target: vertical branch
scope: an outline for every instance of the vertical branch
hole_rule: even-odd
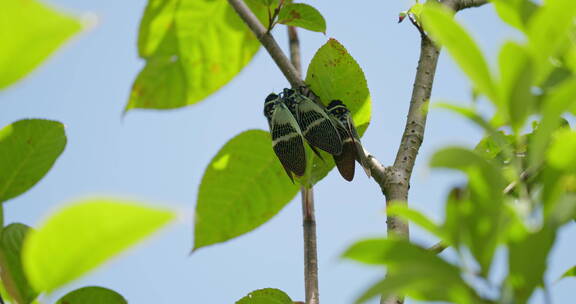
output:
[[[316,233],[316,224],[314,206],[313,189],[302,187],[301,192],[302,203],[303,223],[304,255],[304,267],[305,289],[305,304],[319,304],[318,278],[318,265],[317,256]]]
[[[384,190],[387,208],[397,204],[407,204],[411,176],[415,163],[418,152],[423,141],[427,115],[427,111],[439,54],[439,50],[425,34],[421,34],[421,42],[420,57],[418,63],[407,119],[404,131],[394,164],[389,172]],[[387,215],[387,226],[388,234],[402,237],[409,238],[409,230],[408,223],[394,216]],[[381,298],[381,304],[402,304],[404,301],[402,297]]]
[[[290,51],[290,58],[292,64],[296,70],[298,77],[302,78],[302,71],[300,51],[300,44],[298,36],[297,29],[292,26],[288,26],[288,32]]]
[[[301,194],[303,221],[304,264],[305,296],[305,304],[319,304],[318,279],[318,270],[316,234],[316,224],[314,208],[313,188],[301,187]],[[296,27],[288,26],[288,32],[291,62],[297,72],[298,77],[302,77],[302,73],[300,51],[300,46]]]
[[[395,204],[407,204],[411,175],[415,164],[416,158],[424,138],[428,107],[440,51],[422,29],[418,27],[421,37],[420,54],[404,131],[393,166],[387,170],[387,175],[382,189],[386,197],[387,208]],[[409,228],[406,222],[392,216],[387,216],[387,223],[388,234],[409,238]],[[441,3],[455,11],[485,4],[487,0],[446,0]],[[403,304],[405,300],[401,297],[394,297],[386,298],[381,298],[381,304]],[[430,249],[436,252],[441,252],[445,246],[441,244]]]

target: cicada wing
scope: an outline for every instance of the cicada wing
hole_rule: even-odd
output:
[[[345,126],[334,116],[330,114],[329,115],[339,134],[343,142],[343,146],[342,153],[338,155],[332,155],[339,172],[344,179],[348,181],[352,181],[354,176],[356,156],[356,150],[353,138],[349,134],[349,132]]]
[[[338,132],[332,121],[329,117],[325,110],[311,100],[301,95],[297,107],[298,122],[304,137],[310,145],[325,151],[333,155],[338,155],[342,153],[342,141]]]
[[[368,162],[368,158],[362,145],[358,134],[356,128],[350,115],[348,114],[346,118],[348,131],[353,141],[356,158],[363,168],[365,172],[370,179],[371,173]]]
[[[273,149],[286,171],[290,171],[299,176],[303,176],[306,168],[306,158],[303,139],[300,129],[296,120],[292,115],[287,107],[283,103],[279,103],[273,113],[271,121],[271,130],[273,146]],[[292,178],[289,173],[290,178]]]
[[[348,181],[352,181],[354,177],[355,172],[356,152],[356,148],[354,144],[350,138],[344,140],[342,153],[339,155],[334,155],[333,157],[339,172],[344,179]]]

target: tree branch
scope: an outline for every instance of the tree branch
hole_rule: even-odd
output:
[[[304,254],[305,296],[305,304],[319,304],[318,274],[317,247],[316,236],[316,224],[314,206],[313,189],[302,187],[301,191],[302,201],[303,223]]]
[[[318,274],[317,245],[316,224],[314,208],[313,188],[308,188],[302,187],[301,190],[303,221],[304,264],[305,298],[305,304],[319,304]],[[291,62],[295,69],[299,78],[301,78],[302,72],[300,50],[300,45],[296,27],[288,26],[288,32]]]
[[[455,11],[459,11],[467,8],[478,7],[488,3],[490,1],[486,0],[444,0],[444,4],[450,8]]]
[[[290,83],[292,87],[296,88],[305,85],[300,76],[299,78],[298,72],[288,59],[272,36],[267,31],[243,0],[228,0],[228,1],[238,14],[249,27],[263,46],[264,46],[286,78]]]
[[[397,204],[407,204],[410,185],[411,175],[415,164],[416,158],[424,138],[429,103],[439,55],[440,51],[426,34],[420,29],[421,42],[419,59],[415,78],[404,132],[392,167],[387,169],[383,192],[386,197],[387,208]],[[388,235],[395,235],[409,239],[409,230],[408,223],[394,216],[387,216],[387,223]],[[470,7],[477,6],[487,3],[487,0],[444,0],[443,4],[455,11]],[[381,304],[404,304],[404,299],[400,297],[393,297],[387,298],[381,297]],[[429,249],[435,252],[441,252],[445,247],[441,242]]]

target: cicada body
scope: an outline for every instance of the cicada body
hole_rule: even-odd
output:
[[[297,91],[289,89],[284,89],[282,98],[291,110],[297,119],[299,125],[303,135],[311,147],[320,149],[334,155],[338,155],[342,153],[342,141],[334,123],[328,115],[325,109],[306,96]]]
[[[266,99],[264,107],[264,115],[267,117],[272,138],[273,149],[290,179],[294,182],[292,173],[298,176],[303,176],[306,168],[306,157],[303,136],[297,121],[288,107],[278,95],[272,93]]]
[[[342,153],[338,155],[333,156],[337,167],[342,177],[348,181],[352,181],[354,177],[355,167],[355,161],[359,161],[369,178],[370,176],[370,171],[368,165],[368,161],[363,148],[358,134],[352,119],[351,114],[347,107],[339,100],[332,100],[327,108],[330,117],[336,126],[339,134],[342,139],[343,145]]]

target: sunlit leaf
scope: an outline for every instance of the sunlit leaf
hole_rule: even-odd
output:
[[[570,277],[576,277],[576,266],[574,266],[572,267],[563,273],[563,274],[560,278],[560,279]]]
[[[126,304],[128,303],[123,296],[113,290],[102,287],[94,286],[90,286],[88,287],[84,287],[70,292],[58,300],[55,304]]]
[[[15,122],[7,126],[0,130],[0,202],[13,198],[23,193],[28,190],[43,178],[63,151],[66,144],[66,138],[63,125],[59,122],[40,119],[28,119]]]
[[[561,130],[555,134],[554,138],[547,155],[548,163],[555,168],[560,170],[564,170],[576,172],[576,132],[566,129],[564,130]]]
[[[468,181],[466,198],[459,198],[451,208],[453,215],[462,219],[460,227],[450,226],[449,229],[460,229],[456,235],[454,231],[447,231],[449,235],[455,236],[468,246],[481,267],[482,275],[488,275],[496,247],[502,239],[502,232],[506,221],[503,206],[503,190],[505,186],[505,181],[499,169],[493,164],[486,160],[477,153],[463,148],[449,147],[435,153],[431,161],[431,166],[449,168],[459,170],[467,175]]]
[[[525,237],[521,239],[511,241],[508,245],[508,255],[509,273],[507,281],[513,288],[515,300],[519,303],[525,303],[530,297],[536,287],[543,286],[543,276],[548,264],[547,259],[550,250],[555,241],[555,230],[549,227],[545,227],[536,232],[526,233]]]
[[[537,10],[538,6],[530,0],[492,0],[491,2],[495,9],[501,19],[510,25],[520,30],[524,31],[525,27],[533,13]]]
[[[342,45],[336,39],[331,39],[317,51],[310,63],[307,73],[305,82],[309,85],[313,92],[319,96],[323,104],[326,105],[331,101],[337,99],[343,101],[352,113],[354,122],[358,129],[359,134],[363,135],[370,121],[371,111],[371,105],[369,92],[365,76],[360,66]],[[314,157],[314,168],[311,173],[310,182],[312,185],[325,177],[334,166],[334,162],[329,154],[323,153],[324,161]]]
[[[444,46],[450,55],[470,79],[474,87],[484,94],[497,105],[500,103],[496,88],[487,64],[480,49],[463,27],[454,20],[452,14],[444,7],[437,5],[426,5],[423,14],[423,19],[424,27],[440,45]]]
[[[576,16],[576,2],[571,0],[557,0],[553,1],[546,1],[544,5],[534,13],[529,23],[527,32],[529,45],[532,54],[536,59],[536,78],[538,82],[546,80],[547,76],[553,69],[550,58],[556,56],[570,38],[569,36],[570,32],[574,27],[573,21]]]
[[[561,84],[549,92],[543,102],[541,111],[542,119],[532,138],[529,149],[529,156],[530,166],[535,167],[541,163],[545,155],[546,148],[550,141],[551,135],[561,124],[561,115],[565,112],[570,110],[576,103],[576,79],[572,79]]]
[[[356,303],[362,303],[376,296],[406,295],[419,300],[436,301],[452,301],[456,303],[472,303],[475,296],[473,292],[461,278],[459,269],[455,266],[448,263],[430,251],[412,244],[405,240],[388,239],[372,239],[361,241],[353,245],[344,253],[343,257],[370,264],[387,265],[387,277],[363,293]]]
[[[22,267],[21,254],[23,241],[30,228],[23,224],[17,223],[13,223],[4,228],[1,235],[0,246],[0,275],[3,284],[6,290],[10,295],[12,299],[18,303],[30,303],[36,298],[37,294],[30,286],[26,278]]]
[[[417,225],[436,236],[443,238],[441,228],[424,214],[416,210],[408,208],[405,204],[401,204],[389,203],[389,206],[386,211],[388,216],[396,216],[413,223]]]
[[[113,199],[92,199],[79,202],[66,207],[55,213],[50,217],[34,231],[28,234],[24,242],[22,258],[25,272],[31,284],[37,291],[50,292],[77,278],[100,265],[153,233],[171,221],[176,216],[173,212],[163,209],[149,207],[126,201]]]
[[[273,151],[270,133],[259,130],[249,130],[238,135],[226,143],[214,157],[205,171],[199,190],[195,216],[194,249],[217,243],[223,242],[251,231],[268,221],[290,202],[298,191],[298,186],[291,183]]]
[[[10,0],[1,2],[0,17],[0,38],[2,45],[0,51],[0,90],[24,77],[45,60],[67,40],[82,29],[80,22],[75,18],[56,10],[52,7],[35,0],[19,1]]]
[[[326,23],[323,17],[318,10],[311,6],[307,4],[299,3],[292,3],[284,6],[280,11],[278,18],[278,23],[299,27],[313,31],[325,33],[326,29]]]
[[[499,57],[500,77],[500,86],[502,102],[506,105],[506,114],[514,131],[518,133],[523,126],[528,116],[534,109],[534,97],[531,91],[533,80],[533,68],[531,58],[525,47],[513,42],[507,42],[502,46]]]
[[[140,57],[146,60],[146,64],[134,82],[126,111],[134,108],[167,109],[177,108],[197,103],[218,90],[236,76],[251,60],[261,45],[249,29],[241,20],[231,6],[225,1],[195,0],[150,0],[140,26],[138,45]],[[252,0],[246,2],[263,21],[268,8],[258,1]]]
[[[266,288],[253,291],[241,299],[236,302],[236,304],[293,304],[293,302],[289,296],[281,290],[272,288]]]

